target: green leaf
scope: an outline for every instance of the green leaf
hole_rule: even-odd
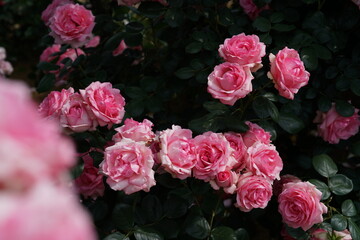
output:
[[[61,67],[59,65],[48,62],[43,61],[41,62],[37,65],[37,67],[38,69],[44,71],[52,71],[57,70]]]
[[[327,60],[331,59],[332,56],[330,50],[327,48],[323,46],[318,44],[315,44],[311,46],[315,49],[315,50],[317,54],[318,58],[325,60]]]
[[[273,12],[275,13],[271,14],[270,19],[271,23],[277,23],[282,22],[285,18],[283,13],[279,12]]]
[[[335,66],[330,66],[326,69],[325,76],[328,79],[333,79],[338,75],[339,71],[339,69]]]
[[[186,220],[185,231],[185,232],[195,239],[203,239],[209,235],[210,231],[210,226],[206,219],[204,217],[197,215],[191,214],[191,216],[190,214]]]
[[[224,114],[228,111],[228,110],[227,106],[219,102],[213,101],[208,101],[203,104],[204,108],[210,112],[211,113],[219,115]]]
[[[149,221],[154,222],[158,220],[162,217],[163,212],[162,207],[162,205],[158,197],[152,194],[149,194],[144,197],[142,201],[142,205],[143,213]]]
[[[353,240],[360,240],[360,229],[359,225],[355,223],[352,219],[349,218],[348,220],[349,230],[351,234]]]
[[[278,23],[280,24],[274,24],[272,27],[273,30],[280,32],[287,32],[295,29],[296,27],[294,25],[284,24]]]
[[[181,25],[183,23],[184,19],[184,15],[186,15],[180,10],[182,9],[176,8],[169,8],[166,13],[165,15],[165,19],[167,23],[168,23],[170,27],[177,27]]]
[[[336,214],[332,216],[331,221],[332,228],[337,231],[344,231],[342,230],[346,229],[347,225],[347,218],[340,214]]]
[[[142,44],[142,41],[143,37],[141,33],[126,33],[124,39],[125,43],[130,47],[134,47],[138,46]]]
[[[142,88],[136,87],[127,87],[124,89],[126,96],[127,94],[130,98],[135,99],[141,99],[145,97],[146,95],[146,94]]]
[[[356,208],[352,200],[350,199],[348,199],[344,201],[341,206],[341,210],[344,215],[348,217],[351,217],[356,216],[357,212]]]
[[[311,71],[316,69],[318,65],[318,60],[317,55],[313,48],[311,47],[305,47],[301,52],[301,58],[305,65],[306,69]]]
[[[112,215],[112,219],[116,227],[121,230],[128,230],[132,228],[134,224],[134,217],[133,213],[132,206],[127,204],[121,203],[119,204],[117,204],[114,209]]]
[[[321,112],[325,112],[329,111],[332,105],[331,100],[326,96],[320,96],[317,102],[318,108]]]
[[[360,96],[360,79],[358,78],[354,78],[356,79],[351,79],[350,86],[352,87],[350,87],[352,92],[358,96]]]
[[[270,31],[271,27],[271,24],[269,20],[265,18],[260,16],[261,17],[257,17],[253,23],[253,27],[258,30],[262,32],[266,32]]]
[[[135,239],[138,240],[163,240],[163,236],[156,232],[152,230],[142,228],[138,228],[134,233]]]
[[[313,162],[312,162],[315,169],[319,174],[325,177],[330,177],[335,175],[338,171],[337,165],[335,163],[329,156],[325,154],[321,154],[313,157]]]
[[[37,92],[41,93],[44,92],[48,91],[52,89],[53,89],[56,79],[54,74],[45,74],[41,79],[37,87]]]
[[[197,42],[194,42],[190,43],[190,44],[186,46],[185,51],[188,53],[193,54],[197,53],[201,51],[203,45],[201,44],[203,43]]]
[[[188,210],[188,206],[187,201],[179,197],[173,196],[166,200],[164,207],[165,213],[168,218],[178,218],[185,215]]]
[[[242,228],[237,229],[235,232],[234,232],[236,236],[236,239],[239,240],[250,240],[250,238],[248,232],[247,233],[246,229]]]
[[[107,50],[114,50],[120,43],[124,36],[124,33],[122,32],[120,33],[118,33],[114,35],[110,38],[106,42],[104,46],[104,49]]]
[[[126,103],[125,107],[126,111],[130,116],[135,117],[139,116],[143,113],[145,105],[144,101],[140,99],[134,99],[136,100],[132,100],[127,103]]]
[[[319,180],[315,179],[310,179],[309,182],[316,186],[317,189],[322,193],[322,197],[321,200],[325,200],[329,198],[331,195],[329,187],[323,182]]]
[[[277,108],[273,102],[272,102],[268,99],[264,97],[258,97],[253,101],[252,106],[254,111],[260,119],[261,118],[265,118],[269,116],[275,121],[277,121],[279,117],[279,113]]]
[[[308,234],[301,228],[292,228],[288,226],[286,226],[286,232],[292,237],[296,239],[303,240],[308,239]]]
[[[337,195],[345,195],[351,192],[353,188],[353,184],[351,179],[350,179],[344,175],[340,174],[336,174],[335,176],[330,177],[329,182],[329,187],[331,191],[332,192]]]
[[[301,131],[305,126],[303,121],[295,115],[291,113],[280,112],[279,118],[277,122],[280,126],[282,128],[286,131],[291,134],[295,134]]]
[[[124,234],[116,232],[117,233],[113,233],[104,238],[103,240],[129,240],[129,238],[124,235]]]
[[[351,146],[351,152],[356,156],[360,156],[360,141],[356,141],[358,142],[354,142]]]
[[[222,226],[214,228],[211,232],[211,240],[237,240],[237,238],[234,232],[234,230],[228,227]]]
[[[179,68],[175,73],[175,76],[181,79],[188,79],[194,76],[195,72],[192,68],[189,67]]]
[[[339,113],[341,116],[346,117],[352,117],[350,116],[354,115],[355,110],[353,105],[346,101],[342,100],[337,100],[335,103],[335,108],[338,114]]]
[[[125,26],[125,28],[127,33],[139,33],[144,29],[144,25],[142,23],[138,22],[131,22],[129,23]]]

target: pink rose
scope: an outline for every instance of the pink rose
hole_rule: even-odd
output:
[[[61,110],[64,104],[74,92],[74,89],[70,87],[69,89],[62,89],[61,92],[57,91],[53,91],[49,93],[47,97],[43,100],[39,106],[38,110],[41,116],[48,119],[50,118],[59,121],[61,112]]]
[[[85,90],[79,90],[86,103],[88,104],[91,110],[97,119],[100,126],[108,125],[109,129],[113,124],[119,124],[122,120],[125,112],[124,108],[125,104],[125,100],[120,93],[120,90],[113,88],[110,82],[101,83],[99,81],[91,83]]]
[[[47,239],[58,240],[93,240],[97,239],[93,226],[92,219],[80,204],[78,199],[67,188],[56,187],[47,182],[36,185],[28,191],[22,194],[16,193],[0,192],[0,239],[7,240],[43,240]]]
[[[100,196],[104,195],[105,188],[102,178],[103,180],[103,175],[100,174],[98,168],[94,167],[93,162],[93,160],[88,154],[83,157],[84,163],[84,167],[83,171],[80,176],[75,179],[74,182],[78,192],[84,196],[86,198],[90,198],[95,199]]]
[[[279,206],[278,207],[279,211],[282,216],[284,223],[293,228],[297,228],[301,227],[305,231],[311,228],[314,224],[323,222],[322,214],[327,213],[327,208],[324,204],[320,202],[322,193],[318,190],[317,190],[315,186],[308,182],[292,182],[284,185],[282,193],[278,197]]]
[[[265,208],[270,200],[272,195],[272,189],[271,182],[260,176],[254,176],[249,172],[240,176],[238,182],[236,199],[237,203],[234,205],[242,211],[247,212],[251,211],[254,208]]]
[[[70,4],[74,2],[70,0],[52,0],[54,1],[50,4],[48,6],[42,13],[41,18],[43,22],[47,25],[51,24],[50,23],[50,19],[54,14],[57,7],[62,6],[66,4]]]
[[[239,176],[236,172],[228,170],[226,170],[224,171],[217,174],[215,179],[211,180],[210,179],[210,183],[213,188],[213,189],[218,190],[221,188],[223,188],[225,193],[232,194],[236,191]]]
[[[251,80],[254,78],[251,73],[249,67],[243,67],[237,64],[233,63],[226,62],[219,65],[215,66],[214,70],[208,77],[208,84],[207,91],[211,94],[213,98],[218,99],[224,104],[230,105],[232,106],[238,99],[243,98],[252,91],[252,87]]]
[[[242,8],[243,8],[244,12],[248,15],[250,19],[254,20],[259,14],[262,11],[266,9],[269,9],[269,6],[267,5],[259,9],[255,3],[254,4],[253,0],[239,0],[239,3]]]
[[[298,92],[300,88],[308,84],[310,73],[305,70],[304,63],[302,62],[298,53],[296,50],[285,47],[285,48],[279,51],[276,55],[270,54],[269,56],[271,68],[268,73],[268,77],[274,81],[275,87],[279,92],[280,95],[286,98],[290,99],[294,99],[294,95]]]
[[[77,4],[66,4],[56,8],[53,17],[50,18],[50,26],[49,26],[51,30],[50,34],[55,40],[55,44],[70,44],[74,48],[82,46],[86,44],[92,37],[92,31],[94,27],[95,23],[95,18],[90,10],[87,10],[84,6]]]
[[[271,181],[275,179],[280,179],[279,174],[283,167],[283,163],[274,145],[270,144],[266,144],[259,142],[258,142],[247,149],[246,167],[250,171],[255,175],[261,176]]]
[[[245,168],[245,160],[247,148],[244,143],[243,140],[242,136],[240,133],[230,132],[226,132],[228,133],[224,133],[224,135],[228,142],[229,142],[232,149],[233,150],[232,155],[236,161],[236,164],[232,167],[237,171],[235,172],[239,172]]]
[[[71,130],[75,132],[83,132],[89,130],[95,130],[97,123],[91,111],[89,110],[80,94],[75,92],[74,94],[70,95],[63,105],[61,109],[60,120],[60,125],[65,128],[69,128]]]
[[[93,48],[97,47],[100,43],[100,36],[94,36],[85,46],[85,48]]]
[[[50,62],[54,60],[58,56],[54,56],[55,53],[59,53],[61,48],[61,45],[59,44],[53,44],[53,45],[48,47],[44,50],[40,56],[40,62]]]
[[[311,234],[311,240],[327,240],[328,238],[328,232],[324,229],[317,229],[312,231],[311,230],[310,236]]]
[[[254,144],[258,142],[260,142],[266,144],[270,144],[271,140],[270,141],[271,136],[269,132],[267,132],[262,128],[258,125],[254,123],[247,121],[248,122],[244,122],[249,126],[249,130],[244,134],[243,135],[243,141],[246,147],[250,147]]]
[[[180,179],[184,179],[191,176],[191,172],[196,162],[195,147],[192,141],[192,134],[191,130],[187,129],[183,129],[179,126],[172,125],[172,129],[168,129],[160,132],[159,136],[160,146],[160,150],[158,154],[162,167],[174,177]]]
[[[147,192],[149,191],[151,187],[155,185],[154,172],[152,169],[154,162],[151,150],[143,144],[139,142],[135,142],[124,138],[121,142],[117,142],[115,145],[105,148],[105,159],[100,165],[103,173],[108,177],[106,181],[113,190],[123,190],[127,194],[131,194],[138,191],[143,190]]]
[[[193,169],[193,175],[195,178],[203,180],[207,182],[216,177],[217,174],[228,169],[230,169],[236,164],[236,160],[232,156],[233,151],[229,143],[226,139],[223,134],[210,132],[205,133],[194,138],[195,151],[196,157],[196,163]]]
[[[280,177],[280,180],[275,180],[273,184],[273,192],[275,196],[277,196],[282,192],[283,188],[283,187],[286,183],[293,182],[301,182],[301,180],[297,177],[293,175],[287,174]]]
[[[338,114],[335,107],[334,103],[332,107],[327,113],[323,113],[318,111],[315,119],[314,120],[315,123],[319,123],[317,128],[319,136],[323,137],[323,140],[332,144],[336,144],[339,143],[340,139],[345,140],[357,134],[359,130],[360,123],[359,114],[358,115],[359,109],[355,109],[355,111],[353,115],[349,117],[344,117]]]
[[[155,138],[155,134],[152,130],[153,124],[152,122],[146,119],[143,120],[143,122],[138,122],[132,119],[133,118],[129,118],[124,121],[124,125],[120,127],[115,129],[118,132],[113,136],[112,140],[116,142],[120,141],[124,138],[127,138],[137,142],[141,142],[149,143]]]
[[[235,35],[230,38],[225,39],[224,44],[219,45],[219,54],[225,61],[238,64],[242,66],[248,66],[252,72],[258,71],[257,70],[262,67],[261,58],[266,55],[265,48],[265,44],[260,41],[257,35],[246,35],[242,33],[238,35]]]
[[[113,50],[112,55],[115,56],[121,55],[125,50],[125,49],[130,48],[132,49],[141,51],[142,49],[142,47],[140,46],[130,47],[129,48],[126,44],[124,40],[121,40],[121,41],[117,48]]]
[[[75,149],[73,143],[61,135],[59,127],[55,122],[50,121],[46,121],[37,113],[35,104],[31,101],[30,92],[24,85],[17,82],[2,80],[0,83],[0,180],[0,186],[6,187],[12,189],[25,189],[39,182],[53,180],[58,181],[63,178],[67,170],[75,164]]]
[[[334,230],[333,232],[336,237],[341,237],[341,240],[352,240],[352,237],[349,231],[349,230],[346,229],[342,231],[336,231]]]

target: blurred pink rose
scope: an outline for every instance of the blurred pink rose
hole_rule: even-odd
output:
[[[315,229],[311,231],[310,232],[310,240],[327,240],[328,238],[328,232],[324,229]]]
[[[136,121],[131,118],[128,118],[124,121],[124,125],[120,127],[115,129],[118,132],[113,136],[112,140],[116,142],[120,142],[123,138],[127,138],[132,140],[138,142],[150,143],[155,137],[155,135],[153,131],[152,130],[153,124],[150,120],[145,119],[141,122]]]
[[[50,19],[50,26],[51,31],[49,35],[53,36],[56,44],[70,44],[74,48],[79,47],[84,45],[91,40],[92,36],[92,31],[94,27],[95,23],[95,18],[90,10],[87,10],[84,6],[77,4],[66,4],[56,8],[54,14]]]
[[[233,167],[233,170],[234,168],[236,172],[239,172],[245,168],[245,160],[247,148],[244,143],[243,140],[242,135],[239,133],[231,132],[227,132],[223,134],[230,144],[230,145],[233,150],[232,155],[236,161],[236,163]]]
[[[10,82],[3,79],[0,83],[0,181],[0,185],[13,189],[22,189],[27,188],[41,181],[55,180],[56,181],[60,180],[65,176],[66,170],[75,164],[75,149],[73,143],[61,135],[59,127],[55,122],[47,121],[40,117],[34,104],[31,99],[29,90],[26,86],[16,82]]]
[[[254,0],[239,0],[239,3],[242,8],[243,8],[244,12],[248,15],[250,19],[254,20],[259,14],[262,11],[266,9],[270,9],[269,8],[268,4],[261,8],[258,8],[253,1]]]
[[[97,47],[100,43],[100,36],[94,36],[85,46],[85,48],[93,48]]]
[[[251,211],[254,208],[265,208],[270,200],[272,195],[272,189],[271,182],[260,176],[254,176],[249,172],[240,176],[238,182],[236,199],[237,203],[234,205],[242,211],[247,212]]]
[[[0,61],[3,60],[7,59],[6,58],[6,49],[2,47],[0,47]]]
[[[332,144],[337,144],[341,139],[345,140],[357,134],[359,130],[360,123],[359,114],[358,115],[359,109],[355,109],[355,111],[353,115],[349,117],[344,117],[338,114],[335,107],[334,103],[332,107],[327,113],[325,113],[318,111],[315,120],[314,118],[314,123],[319,123],[317,128],[319,136],[323,137],[323,140]]]
[[[43,22],[47,25],[51,24],[50,23],[50,18],[53,17],[54,14],[57,7],[62,6],[66,4],[71,4],[74,2],[70,0],[53,0],[53,2],[47,6],[47,7],[42,13],[41,18]]]
[[[254,144],[258,142],[260,142],[266,144],[270,144],[271,140],[270,141],[271,136],[269,132],[267,132],[257,124],[246,121],[245,123],[249,126],[249,130],[244,134],[243,135],[243,141],[246,147],[250,147]]]
[[[183,129],[179,126],[172,125],[172,129],[167,129],[160,132],[159,136],[160,146],[160,150],[158,154],[162,167],[168,172],[175,178],[184,179],[191,176],[192,169],[196,162],[195,147],[192,141],[192,134],[191,130],[187,129]]]
[[[252,85],[251,80],[254,78],[251,73],[249,67],[243,67],[237,64],[233,63],[226,62],[219,65],[215,66],[214,70],[208,77],[208,84],[207,91],[211,94],[213,98],[218,99],[224,104],[230,105],[234,105],[237,100],[244,97],[252,91]]]
[[[48,94],[40,104],[38,110],[41,116],[47,119],[56,119],[58,122],[60,119],[61,110],[64,104],[74,92],[74,89],[70,87],[69,89],[62,89],[61,92],[57,91],[53,91]]]
[[[47,182],[35,186],[24,194],[0,192],[0,239],[7,240],[43,240],[47,239],[58,240],[93,240],[97,239],[93,226],[92,219],[79,203],[78,199],[67,189],[53,186]]]
[[[40,56],[40,62],[50,62],[54,60],[58,56],[52,56],[56,53],[59,53],[61,48],[61,45],[59,44],[53,44],[45,49]]]
[[[253,73],[262,67],[261,58],[266,55],[265,48],[265,44],[260,41],[257,35],[246,35],[242,32],[241,34],[235,35],[230,38],[225,39],[224,44],[220,45],[218,50],[220,55],[225,61],[238,64],[242,66],[248,66]]]
[[[86,198],[92,197],[90,198],[95,199],[98,197],[104,195],[105,187],[104,183],[103,182],[103,175],[99,173],[99,169],[93,166],[93,160],[88,154],[83,157],[84,163],[84,167],[83,171],[80,176],[75,179],[74,181],[77,191],[81,194]]]
[[[261,176],[271,181],[276,179],[280,179],[280,172],[283,167],[283,163],[274,145],[270,144],[266,144],[259,142],[257,142],[247,149],[246,168],[250,171],[255,175]]]
[[[221,188],[223,188],[224,192],[229,194],[233,194],[235,191],[236,190],[239,177],[239,176],[236,172],[228,170],[224,170],[226,171],[221,172],[216,175],[215,179],[211,180],[210,179],[210,183],[213,188],[213,189],[218,190]]]
[[[210,132],[207,132],[197,136],[194,139],[196,159],[196,164],[193,169],[193,175],[195,178],[203,180],[207,182],[216,177],[217,174],[228,169],[230,169],[236,164],[236,160],[232,156],[233,151],[229,143],[226,139],[223,134]]]
[[[310,73],[305,70],[304,63],[302,62],[298,53],[296,50],[285,47],[285,48],[279,51],[276,55],[270,54],[269,56],[271,68],[268,73],[268,77],[274,81],[275,87],[279,92],[280,95],[286,98],[290,99],[294,99],[294,95],[298,92],[300,88],[308,84]]]
[[[113,124],[119,124],[122,120],[125,113],[124,107],[126,102],[118,89],[112,88],[112,84],[108,82],[102,83],[98,81],[92,83],[84,90],[79,90],[86,103],[88,104],[91,110],[94,114],[100,126],[108,125],[109,129]]]
[[[128,48],[141,51],[142,49],[142,47],[140,46],[132,47],[128,47],[125,42],[126,41],[122,40],[121,41],[117,48],[113,50],[112,54],[114,55],[112,56],[117,56],[122,54],[125,50],[126,49]]]
[[[1,60],[0,61],[0,75],[9,75],[13,72],[13,68],[11,63],[7,61]]]
[[[311,228],[314,224],[323,222],[322,214],[327,213],[327,208],[324,204],[320,202],[322,193],[312,184],[308,182],[291,182],[284,185],[283,190],[280,194],[278,198],[278,202],[279,204],[278,209],[283,218],[283,222],[289,226],[293,228],[297,228],[301,227],[305,231]]]
[[[71,130],[75,132],[83,132],[89,130],[96,130],[97,122],[91,111],[89,110],[80,94],[79,93],[75,93],[71,95],[64,103],[61,109],[60,120],[60,125],[65,128],[69,128]]]
[[[276,197],[277,196],[281,193],[283,189],[283,185],[290,182],[301,182],[301,180],[297,177],[293,175],[287,174],[280,177],[280,180],[275,180],[273,184],[273,193]]]
[[[73,62],[77,59],[77,57],[81,55],[85,55],[84,51],[79,48],[74,49],[72,48],[68,48],[64,53],[60,55],[58,60],[56,64],[60,66],[60,69],[63,69],[64,67],[64,63],[61,62],[66,58],[70,58]]]
[[[149,191],[151,187],[155,185],[154,172],[152,169],[154,162],[153,156],[151,150],[142,143],[133,141],[128,139],[124,139],[120,142],[116,142],[115,145],[105,148],[105,160],[99,165],[103,173],[108,177],[106,181],[113,190],[123,190],[127,194],[131,194],[138,191],[143,190],[147,192]]]
[[[334,230],[333,232],[336,237],[341,237],[341,240],[352,240],[352,237],[349,231],[349,230],[346,229],[342,231],[336,231]]]

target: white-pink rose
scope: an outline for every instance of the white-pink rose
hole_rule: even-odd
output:
[[[255,208],[265,208],[270,200],[272,195],[272,189],[271,182],[264,178],[260,176],[255,176],[248,172],[240,176],[238,182],[236,193],[236,199],[237,203],[234,205],[242,211],[248,212]]]
[[[227,139],[230,144],[230,145],[233,150],[232,155],[236,161],[236,164],[232,167],[237,171],[235,172],[239,172],[245,168],[245,158],[247,154],[247,148],[244,143],[243,140],[242,136],[240,133],[230,132],[226,132],[228,133],[224,133],[225,138]]]
[[[152,122],[146,119],[145,119],[141,122],[136,121],[131,118],[127,118],[124,122],[124,125],[120,127],[115,129],[118,132],[113,136],[112,140],[116,142],[120,141],[124,138],[127,138],[137,142],[142,142],[149,143],[155,138],[155,134],[152,130],[153,124]]]
[[[233,194],[235,191],[236,190],[239,177],[239,175],[235,172],[230,170],[226,170],[222,172],[221,172],[216,175],[215,179],[211,180],[210,181],[211,186],[216,190],[218,190],[221,188],[223,188],[224,192],[228,193],[229,194]]]
[[[352,237],[348,229],[346,229],[342,231],[336,231],[334,230],[333,232],[336,237],[341,237],[341,240],[352,240]]]
[[[271,144],[266,144],[258,142],[253,145],[247,149],[246,167],[250,171],[255,175],[261,176],[272,181],[276,179],[280,179],[280,172],[283,167],[283,163],[277,151],[275,146]]]
[[[224,43],[220,45],[218,50],[219,54],[225,61],[238,64],[242,66],[248,66],[252,72],[258,71],[257,70],[262,67],[262,57],[266,55],[265,48],[266,48],[264,43],[260,42],[258,35],[246,35],[242,32],[241,34],[235,35],[230,38],[225,39]]]
[[[153,156],[151,150],[142,143],[132,141],[124,138],[121,142],[117,142],[115,145],[105,148],[105,159],[100,165],[102,171],[107,177],[107,182],[112,189],[117,190],[123,190],[127,195],[142,190],[148,192],[151,187],[155,185],[154,172],[152,169],[154,162]]]
[[[42,13],[41,18],[43,22],[47,25],[51,24],[50,23],[50,19],[54,14],[57,7],[62,6],[66,4],[70,4],[74,2],[70,0],[53,0],[53,2],[47,6],[47,7]]]
[[[323,139],[323,140],[332,144],[337,144],[341,139],[345,140],[357,134],[359,130],[360,123],[359,114],[358,115],[359,109],[355,109],[355,111],[353,115],[349,117],[344,117],[338,114],[336,110],[335,103],[332,107],[327,113],[325,113],[318,111],[315,119],[314,120],[315,123],[318,123],[318,128],[317,126],[318,133]]]
[[[268,77],[274,81],[275,87],[279,92],[280,95],[286,98],[290,99],[294,99],[294,95],[298,92],[300,88],[308,84],[310,73],[305,70],[304,63],[302,62],[298,53],[296,50],[285,47],[285,48],[279,51],[276,55],[270,54],[269,56],[271,68],[269,73],[268,71]]]
[[[232,156],[233,149],[231,148],[230,144],[226,139],[223,134],[210,132],[205,133],[194,138],[195,151],[196,157],[196,163],[193,169],[193,175],[195,178],[203,180],[207,182],[215,178],[217,174],[228,169],[230,169],[236,164],[236,160]]]
[[[160,132],[159,136],[160,146],[160,150],[158,154],[159,159],[161,163],[161,166],[175,178],[184,179],[191,176],[192,169],[196,162],[195,147],[192,141],[192,134],[191,130],[187,129],[183,129],[179,126],[172,125],[172,129],[168,129]]]
[[[249,67],[244,67],[239,65],[235,63],[226,62],[219,65],[215,66],[214,70],[208,77],[208,84],[207,91],[211,94],[213,98],[218,99],[224,104],[230,105],[234,105],[237,100],[244,97],[252,91],[252,85],[251,80],[254,78],[251,73]]]
[[[49,26],[51,30],[50,34],[55,40],[55,44],[70,44],[74,48],[79,47],[84,45],[91,40],[92,36],[92,31],[94,27],[95,23],[95,18],[90,10],[87,10],[84,6],[77,4],[64,4],[66,5],[59,6],[55,9],[54,14],[50,19],[50,26]]]
[[[60,120],[60,125],[65,128],[69,128],[71,130],[75,132],[83,132],[89,130],[95,130],[97,123],[92,113],[88,108],[83,99],[79,93],[75,93],[70,95],[63,105],[61,109]]]
[[[301,227],[305,231],[311,228],[314,224],[323,222],[322,214],[327,213],[327,208],[324,204],[320,202],[322,193],[312,184],[308,182],[292,182],[284,185],[283,190],[277,199],[279,204],[278,209],[282,217],[284,223],[293,228],[297,228]]]
[[[95,116],[100,126],[108,125],[109,129],[113,124],[119,124],[122,120],[125,113],[124,107],[125,105],[125,101],[123,97],[120,93],[120,90],[113,88],[111,83],[107,82],[101,83],[97,81],[92,83],[85,89],[80,91],[81,94],[85,101],[88,105]]]
[[[60,119],[61,110],[64,104],[69,98],[70,96],[74,94],[74,89],[72,88],[68,88],[70,89],[62,89],[61,92],[57,91],[53,91],[48,94],[44,99],[39,106],[38,110],[41,116],[48,119],[56,119],[58,122]]]

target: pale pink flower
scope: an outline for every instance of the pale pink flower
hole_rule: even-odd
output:
[[[85,48],[93,48],[97,47],[100,43],[100,36],[94,36],[85,46]]]
[[[232,155],[236,161],[236,164],[232,167],[237,171],[235,172],[239,172],[245,168],[245,158],[247,154],[247,148],[244,143],[243,140],[242,136],[240,133],[230,132],[226,132],[228,133],[224,133],[225,138],[227,139],[230,144],[230,145],[233,150]]]
[[[215,179],[211,180],[210,179],[210,183],[213,188],[213,189],[218,190],[221,188],[223,188],[224,192],[228,193],[229,194],[233,194],[235,191],[236,190],[239,177],[239,173],[238,175],[236,172],[228,170],[224,170],[226,171],[221,172],[216,175]]]
[[[254,144],[258,142],[260,142],[266,144],[270,144],[271,142],[270,137],[271,139],[271,137],[270,133],[266,131],[258,125],[257,124],[246,121],[245,123],[249,126],[249,130],[245,133],[243,135],[243,141],[246,147],[250,147]]]
[[[2,47],[0,47],[0,61],[3,60],[7,59],[6,58],[6,49]]]
[[[113,136],[112,140],[116,142],[120,141],[124,138],[127,138],[132,140],[138,142],[150,143],[155,138],[155,134],[152,130],[153,124],[150,120],[145,119],[141,122],[136,121],[131,118],[127,118],[124,122],[124,125],[120,127],[115,129],[118,132]]]
[[[1,60],[0,61],[0,75],[9,75],[13,72],[13,68],[11,63],[7,61]]]

